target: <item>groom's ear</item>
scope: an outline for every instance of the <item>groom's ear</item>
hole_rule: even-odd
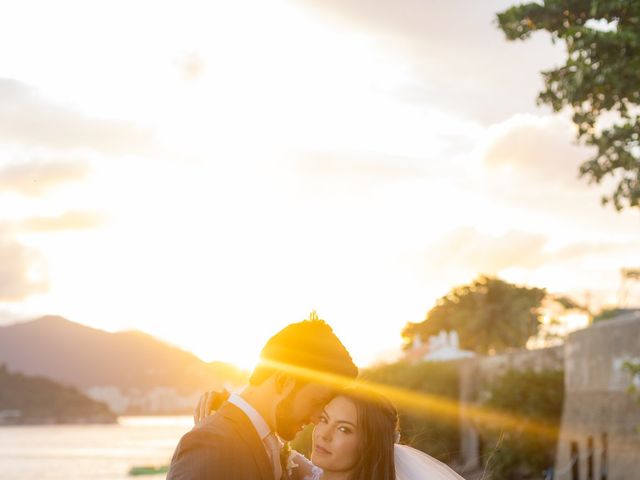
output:
[[[295,378],[288,374],[280,371],[277,371],[274,375],[274,382],[275,388],[277,393],[287,395],[295,388],[296,382]]]

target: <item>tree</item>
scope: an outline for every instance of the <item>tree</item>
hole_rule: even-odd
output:
[[[419,323],[408,323],[401,334],[408,345],[416,338],[425,339],[442,331],[457,330],[461,348],[481,353],[499,352],[514,348],[523,348],[530,337],[536,335],[541,324],[539,308],[546,293],[545,289],[521,287],[493,277],[481,276],[471,284],[454,288],[446,295],[438,300],[436,304],[427,314],[425,320]]]
[[[640,361],[633,361],[629,360],[623,363],[623,369],[628,372],[631,376],[632,382],[628,388],[628,392],[636,396],[636,400],[640,405],[640,395],[638,395],[640,389],[638,385],[639,385],[640,381]]]
[[[625,0],[546,0],[512,7],[497,14],[498,23],[508,40],[526,40],[536,29],[550,32],[554,41],[561,39],[565,41],[568,56],[565,64],[555,69],[543,72],[545,87],[538,97],[538,102],[550,105],[556,112],[568,107],[573,114],[573,121],[577,127],[577,140],[596,149],[595,155],[580,165],[580,176],[586,176],[590,183],[599,183],[606,178],[612,178],[617,184],[613,191],[602,199],[604,204],[612,202],[617,210],[640,206],[640,2]]]
[[[625,313],[625,309],[616,307],[612,307],[610,308],[606,308],[600,311],[598,314],[593,317],[593,323],[601,322],[604,321],[609,320],[618,316]]]

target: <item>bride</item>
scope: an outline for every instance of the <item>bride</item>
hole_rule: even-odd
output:
[[[287,455],[286,466],[291,480],[464,480],[447,466],[421,451],[399,443],[398,416],[395,408],[384,396],[355,389],[351,389],[341,393],[328,403],[313,430],[313,446],[310,460],[299,453],[294,451]],[[203,402],[202,398],[195,416],[196,424],[202,420],[201,406]]]
[[[420,451],[399,443],[398,420],[396,409],[387,399],[379,395],[351,390],[337,396],[326,406],[313,432],[313,447],[310,462],[301,455],[296,456],[301,470],[297,473],[292,469],[294,479],[303,480],[451,480],[463,479],[447,466]]]

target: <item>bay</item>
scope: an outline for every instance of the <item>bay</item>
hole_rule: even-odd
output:
[[[0,480],[76,480],[95,479],[106,480],[159,479],[166,475],[142,476],[135,477],[127,475],[131,467],[145,465],[168,465],[172,454],[181,436],[193,427],[193,418],[188,416],[159,416],[155,417],[120,417],[115,425],[71,425],[15,426],[0,427]]]

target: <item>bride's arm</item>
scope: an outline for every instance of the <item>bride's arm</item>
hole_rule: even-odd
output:
[[[305,456],[294,450],[292,450],[289,459],[289,464],[291,467],[290,472],[291,470],[290,480],[321,480],[322,476],[322,469],[316,466],[309,460]]]

